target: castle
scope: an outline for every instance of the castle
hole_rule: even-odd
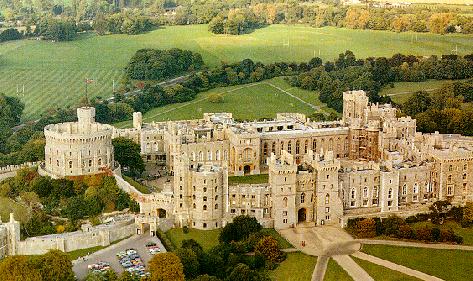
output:
[[[425,134],[416,131],[416,120],[409,117],[397,117],[397,110],[390,105],[370,104],[364,91],[351,91],[343,94],[343,117],[341,121],[327,122],[313,122],[301,114],[278,114],[275,120],[247,122],[236,122],[230,113],[205,113],[202,119],[143,124],[141,113],[134,113],[133,129],[116,129],[113,135],[131,138],[140,144],[142,156],[149,172],[160,173],[164,171],[172,176],[172,181],[165,187],[163,192],[149,195],[139,195],[143,222],[156,222],[155,218],[167,218],[177,226],[187,226],[202,229],[220,228],[239,214],[255,216],[264,226],[280,229],[292,227],[299,223],[306,222],[318,225],[344,225],[346,218],[358,215],[376,216],[406,212],[418,212],[426,209],[435,200],[448,200],[457,205],[473,199],[473,138],[459,135]],[[245,184],[229,184],[228,176],[268,174],[267,183]]]
[[[397,117],[397,109],[388,104],[370,104],[364,91],[350,91],[343,94],[343,116],[341,120],[329,122],[313,122],[302,114],[281,113],[273,120],[236,122],[230,113],[205,113],[203,119],[144,123],[140,112],[133,113],[133,128],[121,129],[95,122],[94,108],[78,108],[78,122],[49,125],[45,129],[46,142],[45,161],[37,170],[42,174],[57,178],[107,172],[113,172],[119,186],[133,196],[140,204],[141,214],[135,217],[136,232],[143,233],[148,224],[152,235],[162,225],[203,229],[220,228],[239,215],[249,215],[257,218],[262,225],[279,229],[291,228],[302,222],[317,225],[345,225],[347,218],[359,216],[385,216],[391,214],[406,215],[426,210],[429,205],[438,200],[448,200],[457,205],[473,199],[473,138],[459,135],[425,134],[416,131],[416,120],[409,117]],[[140,145],[147,174],[162,176],[168,180],[163,182],[162,191],[144,195],[124,180],[114,160],[111,140],[117,137],[130,138]],[[16,223],[12,219],[9,224],[0,224],[0,256],[3,244],[8,238],[8,225]],[[262,175],[257,183],[239,183],[233,176]]]

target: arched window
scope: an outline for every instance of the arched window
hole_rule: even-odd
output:
[[[225,150],[224,153],[224,160],[228,160],[228,151]]]
[[[467,174],[465,172],[463,175],[463,180],[466,180],[467,178]]]
[[[73,167],[73,162],[71,161],[69,161],[69,168],[72,169]]]
[[[296,146],[295,151],[296,149],[296,154],[300,154],[300,142],[298,139],[296,142]]]
[[[248,162],[250,162],[252,158],[252,149],[248,148],[246,148],[245,150],[244,148],[243,155],[243,161]]]
[[[203,189],[203,192],[207,192],[207,188],[205,186]]]
[[[214,209],[218,209],[218,204],[215,204],[215,205]]]
[[[468,164],[464,164],[463,169],[463,170],[467,170],[468,166]]]
[[[287,151],[290,155],[292,151],[292,145],[290,140],[287,145]]]
[[[356,190],[353,188],[351,191],[351,199],[355,199],[356,195]]]
[[[448,178],[448,182],[452,182],[452,175],[449,175]]]
[[[203,205],[203,210],[206,211],[207,209],[207,205]]]
[[[314,139],[312,141],[312,149],[315,153],[316,152],[317,146],[317,141],[318,140]]]
[[[363,190],[363,197],[366,197],[364,198],[368,197],[368,187],[364,187]]]
[[[195,210],[196,208],[196,204],[194,202],[193,207]]]
[[[196,198],[196,196],[195,195],[192,196],[193,198],[194,201]]]
[[[102,164],[102,160],[100,157],[98,160],[98,165],[101,166]]]
[[[221,155],[220,150],[217,150],[216,153],[216,160],[219,161],[221,160]]]
[[[393,191],[391,187],[388,192],[388,198],[391,199],[393,195],[393,193],[392,195]]]
[[[268,155],[268,144],[266,143],[264,143],[263,148],[263,155],[266,156]]]
[[[305,193],[302,193],[301,196],[300,202],[303,203],[305,202]]]
[[[449,171],[453,171],[453,166],[451,165],[449,165]]]
[[[207,201],[207,197],[205,195],[203,198],[204,203],[205,202]]]
[[[203,152],[201,151],[199,151],[198,155],[199,161],[203,161],[204,159]]]
[[[276,153],[276,142],[273,142],[272,144],[272,148],[271,149],[272,153]]]
[[[212,153],[213,152],[209,151],[207,153],[207,159],[208,161],[212,161]]]
[[[283,206],[286,207],[288,206],[288,201],[287,197],[284,197],[283,200]]]
[[[215,200],[218,200],[218,195],[216,195],[215,198]]]
[[[330,200],[330,196],[331,195],[327,194],[325,196],[325,204],[329,204]]]
[[[89,166],[90,168],[92,165],[92,160],[90,158],[88,162]]]
[[[196,157],[195,152],[191,152],[191,159],[192,161],[196,161]]]
[[[304,150],[305,155],[308,151],[308,145],[309,141],[307,140],[305,141]]]
[[[418,185],[418,183],[414,183],[413,189],[413,193],[416,194],[417,194],[419,190]]]
[[[407,193],[407,186],[405,183],[402,188],[402,195],[406,195]]]
[[[379,188],[375,187],[373,189],[373,197],[378,197],[378,189]]]

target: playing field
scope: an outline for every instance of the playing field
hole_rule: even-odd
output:
[[[33,119],[50,108],[63,107],[69,105],[75,105],[84,94],[84,81],[87,77],[96,81],[88,86],[90,95],[107,97],[111,96],[113,81],[119,80],[124,67],[135,51],[142,48],[169,48],[176,47],[201,53],[206,63],[211,66],[217,66],[221,61],[232,62],[248,58],[263,62],[286,61],[306,61],[315,55],[327,59],[333,59],[349,48],[359,57],[376,56],[390,56],[396,53],[420,55],[441,54],[450,53],[457,45],[459,54],[470,53],[472,36],[462,35],[447,35],[400,33],[377,31],[340,29],[332,27],[316,28],[300,25],[272,25],[249,34],[238,36],[216,35],[209,33],[206,25],[164,27],[143,35],[111,35],[101,37],[90,34],[82,34],[79,39],[69,42],[56,42],[25,40],[0,44],[0,92],[21,98],[26,104],[24,120]]]
[[[234,86],[214,89],[199,94],[195,100],[189,102],[169,105],[152,109],[143,116],[143,122],[175,120],[182,120],[202,118],[204,112],[232,112],[234,118],[240,120],[272,119],[276,117],[276,113],[289,112],[303,113],[309,115],[317,111],[330,112],[335,112],[328,108],[318,100],[318,93],[307,91],[292,87],[281,78],[276,78],[267,81],[239,86]],[[221,103],[213,103],[208,100],[208,96],[212,93],[221,93],[225,100]],[[118,128],[129,127],[132,125],[132,121],[127,121],[115,124]]]

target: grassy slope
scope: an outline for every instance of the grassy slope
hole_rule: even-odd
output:
[[[343,268],[337,264],[338,263],[331,258],[330,258],[326,271],[324,278],[324,281],[351,281],[353,280]]]
[[[298,112],[308,114],[312,114],[315,110],[308,105],[265,83],[259,83],[240,86],[233,86],[213,89],[199,94],[195,100],[189,102],[169,105],[153,109],[143,115],[144,122],[159,121],[202,118],[204,112],[232,112],[234,118],[239,119],[251,120],[263,118],[271,119],[276,117],[276,113],[285,112]],[[321,105],[317,93],[293,88],[281,78],[275,78],[268,81],[298,97],[307,102],[314,105]],[[212,103],[207,100],[207,96],[212,93],[224,93],[224,103]],[[131,127],[131,121],[127,121],[116,124],[117,127]],[[322,106],[322,110],[332,112],[333,110]]]
[[[253,184],[264,183],[268,183],[269,175],[267,174],[260,174],[260,175],[240,176],[232,176],[228,178],[228,181],[229,185],[244,184]]]
[[[139,191],[144,194],[150,194],[151,192],[151,190],[146,186],[142,184],[127,176],[123,176],[123,177],[128,183],[134,187]]]
[[[170,230],[166,234],[173,245],[177,248],[181,247],[181,242],[186,239],[193,239],[199,243],[206,251],[210,249],[218,244],[218,237],[222,229],[208,230],[201,230],[189,228],[189,233],[185,234],[183,233],[182,228],[175,228]]]
[[[421,280],[404,274],[376,264],[363,260],[353,257],[352,257],[355,262],[359,265],[376,281],[419,281]]]
[[[397,263],[446,280],[453,281],[471,280],[471,276],[473,276],[473,267],[470,266],[473,259],[473,251],[444,250],[401,247],[382,245],[363,245],[363,252]]]
[[[30,211],[27,207],[13,201],[12,199],[4,197],[0,197],[0,215],[1,219],[5,222],[9,221],[9,219],[10,213],[14,213],[14,218],[22,223],[24,223],[29,219],[30,215]]]
[[[312,273],[316,263],[317,258],[315,257],[306,255],[300,252],[296,252],[294,253],[288,253],[286,260],[281,263],[276,269],[270,272],[270,276],[272,280],[279,281],[306,281],[311,279]]]
[[[217,66],[221,61],[232,62],[247,58],[265,62],[284,61],[306,61],[315,55],[331,60],[347,49],[353,50],[358,57],[377,56],[389,56],[399,52],[420,55],[439,54],[450,53],[454,46],[458,45],[459,55],[471,51],[470,44],[471,36],[461,35],[448,35],[418,34],[416,42],[412,33],[398,33],[378,31],[339,29],[331,27],[317,29],[300,25],[272,25],[249,34],[238,36],[214,35],[208,32],[206,25],[164,27],[143,35],[113,35],[100,37],[89,34],[82,35],[76,41],[56,43],[45,41],[25,40],[0,44],[0,91],[8,95],[16,95],[17,87],[21,90],[25,84],[25,92],[17,95],[26,103],[25,119],[35,118],[49,108],[76,104],[84,91],[84,78],[93,78],[96,82],[90,85],[89,91],[92,96],[111,96],[112,80],[118,80],[126,63],[136,50],[143,48],[165,48],[178,47],[199,52],[210,66]]]

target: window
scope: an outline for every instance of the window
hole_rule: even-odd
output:
[[[449,175],[448,178],[448,182],[452,182],[452,175]]]
[[[264,143],[263,150],[263,155],[266,156],[268,155],[268,144],[266,143]]]
[[[204,158],[203,153],[202,151],[199,151],[198,155],[199,155],[198,159],[199,157],[199,161],[203,161],[204,160],[203,156]]]
[[[325,207],[325,212],[328,213],[330,212],[330,207]]]
[[[203,192],[207,192],[207,188],[205,186],[203,189]]]
[[[196,156],[194,152],[191,152],[191,159],[192,161],[196,161]]]
[[[214,209],[218,209],[218,204],[215,204]]]
[[[288,220],[287,219],[283,219],[283,223],[287,223]]]
[[[464,170],[466,171],[468,168],[468,164],[464,164],[463,169]]]
[[[300,154],[300,143],[298,139],[296,142],[296,154]]]
[[[219,161],[221,160],[221,155],[220,150],[217,150],[216,153],[216,160]]]
[[[203,210],[206,211],[207,209],[207,205],[203,205]]]
[[[101,166],[102,164],[102,160],[100,157],[98,160],[98,165]]]
[[[287,151],[290,155],[292,151],[292,146],[291,141],[289,141],[287,147]]]
[[[413,192],[415,194],[417,194],[419,192],[418,183],[414,183]]]
[[[388,197],[390,200],[393,196],[393,190],[391,187],[388,191]]]
[[[203,223],[203,228],[206,228],[207,226],[207,224],[205,223]]]
[[[288,201],[287,197],[284,197],[283,200],[283,206],[286,207],[288,206]]]
[[[447,188],[447,194],[449,195],[453,195],[454,193],[454,187],[453,185],[449,185]]]
[[[467,174],[465,172],[463,175],[463,180],[466,180],[467,178]]]
[[[378,189],[379,188],[375,187],[373,189],[373,197],[378,197]]]
[[[207,159],[208,161],[212,161],[212,153],[213,152],[209,151],[207,153]]]
[[[453,166],[451,165],[450,164],[448,170],[451,171],[453,171]]]
[[[193,198],[194,201],[196,198],[196,196],[195,195],[192,196]]]
[[[193,207],[193,209],[196,209],[196,204],[194,202]]]
[[[207,201],[207,197],[205,195],[203,198],[204,203],[205,202]]]
[[[287,211],[283,211],[283,216],[287,216],[288,212]]]
[[[71,161],[69,161],[69,168],[72,169],[73,167],[73,162]]]
[[[351,191],[351,199],[355,199],[356,193],[355,189],[353,188]]]
[[[216,195],[215,198],[215,200],[218,200],[218,195]]]
[[[329,204],[330,200],[330,196],[331,195],[327,194],[325,196],[325,204]]]
[[[364,187],[363,192],[363,197],[366,197],[364,198],[368,197],[368,187]]]
[[[402,188],[402,195],[406,195],[407,193],[407,186],[405,183]]]
[[[301,199],[300,200],[301,204],[304,203],[305,199],[305,193],[302,193],[301,195]]]
[[[312,142],[312,149],[315,153],[317,146],[317,141],[315,138]]]
[[[92,165],[92,160],[90,160],[88,162],[90,168]]]
[[[308,150],[308,143],[309,143],[307,139],[305,142],[304,149],[304,153],[307,154]]]

